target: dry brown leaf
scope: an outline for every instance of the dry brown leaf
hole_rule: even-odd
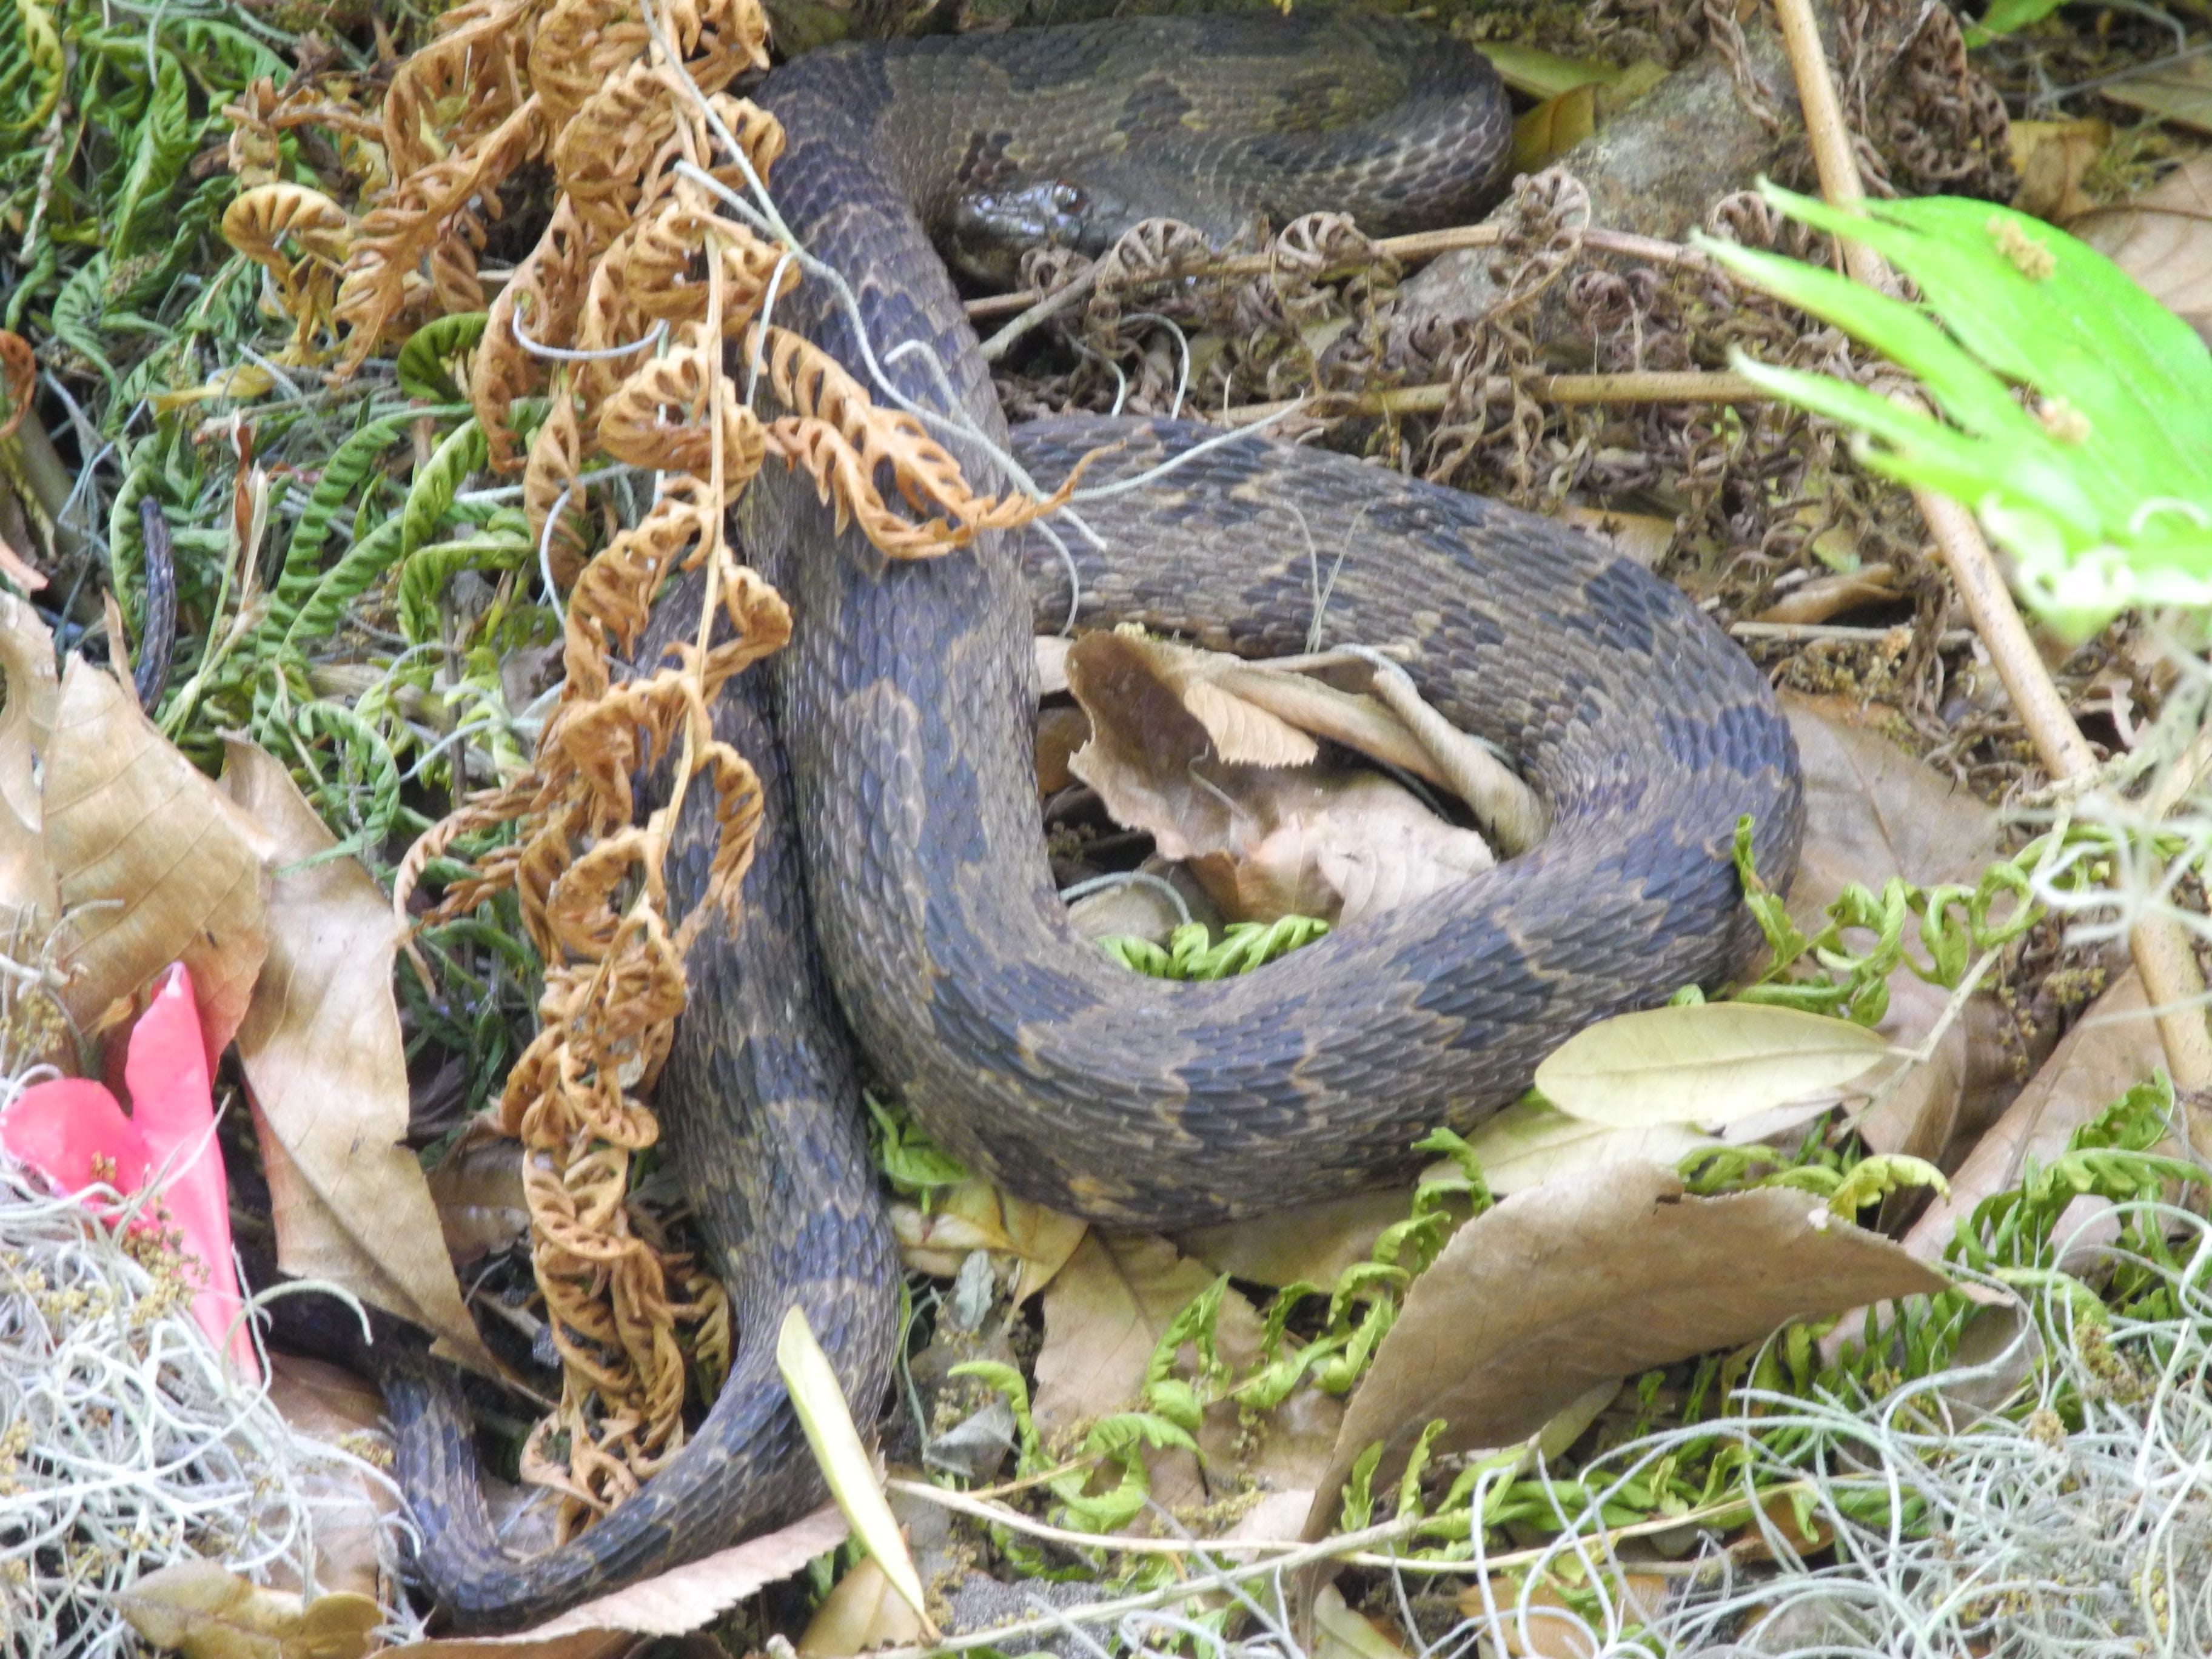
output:
[[[904,1262],[910,1269],[945,1277],[956,1277],[969,1255],[977,1249],[1018,1259],[1022,1267],[1013,1297],[1018,1305],[1046,1287],[1060,1271],[1080,1244],[1089,1224],[1006,1194],[981,1179],[972,1179],[935,1195],[928,1210],[904,1203],[891,1206],[893,1223]]]
[[[2060,223],[2094,206],[2081,187],[2081,179],[2112,141],[2112,127],[2100,118],[2048,121],[2015,120],[2008,128],[2008,149],[2020,182],[2012,204],[2020,210]]]
[[[1953,1237],[1956,1224],[1987,1197],[2018,1184],[2028,1159],[2046,1165],[2063,1152],[2074,1131],[2101,1113],[2129,1089],[2150,1077],[2163,1062],[2163,1050],[2138,976],[2131,968],[2084,1012],[2039,1072],[1951,1178],[1949,1194],[1933,1201],[1902,1240],[1905,1248],[1923,1261],[1938,1259]]]
[[[1403,1650],[1368,1618],[1348,1606],[1333,1585],[1323,1589],[1317,1598],[1314,1610],[1316,1640],[1312,1650],[1314,1659],[1407,1659]]]
[[[72,656],[63,678],[44,774],[45,842],[63,906],[72,913],[70,983],[63,994],[81,1030],[94,1030],[118,1000],[131,997],[171,962],[183,960],[191,972],[211,1060],[219,1054],[243,1018],[269,945],[264,932],[263,859],[268,839],[149,724],[113,677]]]
[[[374,1599],[356,1594],[335,1591],[306,1604],[297,1593],[257,1587],[213,1561],[187,1559],[147,1575],[116,1595],[116,1605],[139,1636],[154,1647],[179,1650],[190,1659],[356,1659],[370,1650],[372,1633],[383,1617]]]
[[[324,1588],[376,1598],[380,1586],[380,1535],[382,1516],[398,1506],[390,1491],[334,1462],[306,1467],[301,1480],[313,1527],[318,1582]],[[389,1447],[383,1426],[385,1401],[379,1389],[337,1366],[283,1352],[270,1352],[269,1400],[295,1431],[367,1456]],[[278,1589],[299,1589],[297,1583],[280,1582]]]
[[[861,1559],[834,1587],[808,1623],[796,1646],[803,1659],[842,1659],[875,1647],[907,1644],[921,1636],[921,1618],[893,1587],[880,1565],[872,1556]]]
[[[1190,709],[1188,696],[1162,678],[1161,653],[1146,641],[1100,633],[1080,641],[1066,655],[1070,686],[1092,722],[1092,740],[1070,759],[1070,770],[1093,787],[1118,823],[1153,834],[1163,859],[1185,860],[1228,920],[1267,921],[1293,913],[1350,922],[1428,896],[1494,865],[1483,837],[1443,822],[1401,787],[1373,773],[1231,763],[1222,759],[1216,735],[1234,722],[1204,697],[1213,729]],[[1217,658],[1206,672],[1243,692],[1255,683],[1254,670]],[[1347,701],[1324,687],[1311,686],[1304,697]],[[1179,657],[1170,672],[1193,672]],[[1261,752],[1255,738],[1239,752]]]
[[[430,1329],[450,1356],[488,1371],[495,1369],[464,1307],[427,1182],[415,1155],[403,1144],[410,1109],[404,1054],[391,978],[398,933],[387,901],[357,860],[341,857],[283,872],[270,888],[269,953],[237,1041],[251,1091],[256,1130],[270,1185],[281,1269],[291,1274],[334,1279],[369,1302]],[[277,761],[250,743],[229,744],[222,784],[240,813],[262,827],[279,867],[327,852],[334,840]]]
[[[1895,579],[1893,566],[1879,562],[1850,573],[1837,573],[1814,578],[1790,589],[1753,619],[1760,623],[1821,623],[1851,608],[1866,605],[1894,602],[1903,596],[1893,585]]]
[[[526,1238],[530,1218],[523,1172],[523,1150],[520,1142],[499,1134],[480,1120],[451,1147],[426,1176],[448,1254],[458,1266],[465,1266]]]
[[[2118,205],[2080,215],[2068,222],[2065,228],[2108,257],[2154,298],[2212,343],[2212,151],[2198,153],[2150,189]]]
[[[1568,505],[1559,515],[1566,522],[1604,541],[1630,560],[1648,569],[1654,568],[1672,544],[1676,526],[1675,520],[1670,518]]]
[[[52,635],[30,603],[14,595],[0,594],[0,670],[5,673],[6,701],[0,711],[0,906],[15,913],[26,937],[37,941],[58,912],[58,890],[44,844],[42,802],[34,763],[46,753],[60,696]]]
[[[2099,96],[2142,110],[2165,120],[2203,132],[2212,133],[2212,57],[2200,55],[2159,64],[2135,75],[2100,85]]]
[[[1279,1212],[1183,1231],[1174,1237],[1176,1248],[1218,1273],[1279,1288],[1297,1281],[1332,1285],[1344,1269],[1368,1259],[1376,1240],[1386,1229],[1407,1219],[1411,1208],[1412,1190],[1401,1188],[1366,1193]]]
[[[1203,731],[1218,758],[1229,763],[1289,768],[1310,763],[1317,757],[1318,746],[1310,736],[1222,685],[1223,674],[1243,665],[1231,656],[1117,631],[1093,633],[1078,641],[1067,653],[1064,669],[1080,701],[1085,696],[1080,686],[1097,684],[1102,676],[1144,675],[1173,695]]]
[[[1480,1620],[1494,1606],[1498,1614],[1494,1633],[1499,1650],[1512,1659],[1592,1659],[1606,1644],[1592,1641],[1591,1622],[1577,1613],[1548,1578],[1528,1585],[1525,1622],[1521,1616],[1521,1586],[1501,1576],[1484,1585],[1475,1584],[1461,1592],[1457,1605],[1463,1616]],[[1656,1572],[1607,1571],[1604,1581],[1606,1591],[1617,1612],[1619,1626],[1649,1624],[1658,1617],[1682,1582]]]
[[[1044,1295],[1044,1341],[1036,1360],[1034,1419],[1047,1440],[1101,1416],[1132,1408],[1139,1400],[1146,1364],[1175,1314],[1212,1284],[1215,1275],[1198,1262],[1181,1257],[1165,1239],[1148,1234],[1103,1232],[1091,1229]],[[1232,1290],[1224,1293],[1217,1334],[1226,1348],[1247,1341],[1256,1353],[1260,1324],[1249,1303]]]
[[[536,1627],[507,1636],[427,1640],[386,1650],[386,1659],[599,1659],[635,1647],[638,1635],[677,1636],[700,1628],[769,1584],[782,1581],[845,1540],[848,1527],[834,1504],[826,1504],[789,1526],[594,1600]]]
[[[1413,1288],[1352,1404],[1304,1529],[1309,1539],[1323,1537],[1336,1520],[1340,1486],[1355,1458],[1373,1442],[1385,1445],[1377,1489],[1394,1479],[1411,1444],[1431,1419],[1447,1419],[1437,1452],[1504,1446],[1534,1434],[1557,1410],[1595,1386],[1651,1367],[1758,1340],[1790,1321],[1909,1294],[1940,1291],[1947,1281],[1887,1240],[1838,1221],[1803,1193],[1767,1188],[1711,1199],[1687,1197],[1671,1169],[1622,1164],[1514,1195],[1461,1228]]]

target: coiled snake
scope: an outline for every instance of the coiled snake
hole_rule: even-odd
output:
[[[519,1624],[794,1516],[821,1493],[772,1363],[784,1310],[803,1305],[863,1415],[880,1400],[895,1328],[895,1264],[860,1127],[854,1049],[936,1138],[1013,1193],[1099,1220],[1164,1228],[1297,1206],[1404,1170],[1412,1141],[1437,1123],[1466,1127],[1521,1094],[1540,1058],[1584,1024],[1727,974],[1748,939],[1728,849],[1739,814],[1754,814],[1759,866],[1778,884],[1792,873],[1802,817],[1795,747],[1759,674],[1680,593],[1579,533],[1342,458],[1254,439],[1082,509],[1108,550],[1078,550],[1083,624],[1132,620],[1253,654],[1304,649],[1315,619],[1310,549],[1341,560],[1322,623],[1333,640],[1411,642],[1410,672],[1437,708],[1517,756],[1553,825],[1539,848],[1432,901],[1340,931],[1254,976],[1196,985],[1133,976],[1072,935],[1042,848],[1031,772],[1032,613],[1057,628],[1070,604],[1060,561],[1012,538],[934,560],[891,563],[833,526],[805,481],[762,475],[739,509],[746,549],[793,605],[793,642],[719,710],[720,732],[760,766],[768,821],[737,932],[703,939],[659,1104],[743,1332],[732,1376],[692,1440],[641,1495],[568,1547],[519,1562],[495,1543],[450,1384],[423,1373],[387,1385],[428,1579],[458,1626]],[[1228,181],[1228,219],[1350,204],[1373,229],[1463,216],[1494,183],[1506,138],[1503,93],[1472,52],[1424,36],[1395,62],[1413,109],[1344,128],[1328,20],[1138,21],[819,53],[776,72],[759,94],[791,138],[772,179],[782,213],[811,252],[849,276],[876,356],[911,339],[933,347],[965,413],[1002,441],[1006,430],[961,303],[922,227],[975,229],[1042,204],[1101,236],[1121,191],[1167,175],[1187,216],[1194,187]],[[1047,487],[1102,442],[1123,446],[1088,482],[1131,477],[1213,433],[1202,426],[1066,419],[1023,431],[1015,453]],[[1271,58],[1290,133],[1234,145],[1192,113],[1176,76],[1236,89],[1255,60]],[[1063,189],[1015,118],[1098,127],[1118,161],[1098,191]],[[849,365],[864,361],[847,313],[811,291],[789,320]],[[695,898],[704,878],[704,819],[686,821],[670,891]],[[891,369],[909,397],[942,407],[940,385],[911,354]],[[1003,487],[986,454],[954,445],[974,485]],[[1398,50],[1397,27],[1362,18],[1358,37]],[[1448,181],[1441,204],[1413,200],[1423,169]],[[1301,196],[1295,177],[1320,161],[1321,197]],[[1121,85],[1091,78],[1119,54]]]

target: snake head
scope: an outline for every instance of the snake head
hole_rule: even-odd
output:
[[[963,273],[994,285],[1012,287],[1018,283],[1020,257],[1029,248],[1055,246],[1091,251],[1097,238],[1098,205],[1091,191],[1066,179],[1049,179],[1010,186],[965,191],[955,202],[949,219],[946,255]]]

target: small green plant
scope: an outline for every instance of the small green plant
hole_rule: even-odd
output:
[[[1943,418],[1846,380],[1737,359],[1737,371],[1777,396],[1856,429],[1858,455],[1873,470],[1960,501],[2016,561],[2022,596],[2049,623],[2083,637],[2131,604],[2212,605],[2212,356],[2193,331],[2094,250],[2037,219],[1983,202],[1944,197],[1836,208],[1767,185],[1764,195],[1790,217],[1877,251],[1918,287],[1925,305],[1906,304],[1820,267],[1705,238],[1699,246],[1729,270],[1849,333],[1916,375]]]

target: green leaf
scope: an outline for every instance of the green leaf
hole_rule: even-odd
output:
[[[1699,245],[1722,265],[1880,350],[1920,379],[1944,420],[1893,404],[1849,382],[1739,360],[1738,368],[1773,394],[1857,430],[1867,465],[1903,482],[1938,490],[1967,505],[2015,558],[2025,599],[2056,627],[2085,635],[2129,603],[2212,604],[2212,355],[2191,329],[2095,251],[2033,217],[1982,202],[1941,197],[1839,209],[1768,185],[1765,195],[1792,218],[1870,246],[1912,281],[1925,297],[1924,311],[1811,265],[1706,239]],[[2038,394],[2034,414],[2018,407],[2015,387]]]

